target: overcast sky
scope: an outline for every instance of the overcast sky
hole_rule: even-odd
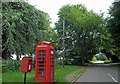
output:
[[[57,20],[58,22],[58,18],[57,14],[59,10],[63,5],[70,4],[84,4],[87,8],[89,10],[94,10],[94,12],[99,13],[100,13],[100,10],[105,13],[105,17],[107,15],[108,11],[109,8],[114,0],[28,0],[28,3],[34,6],[38,9],[43,11],[44,12],[48,13],[51,19],[52,24],[50,25],[53,26],[54,26],[54,24]]]

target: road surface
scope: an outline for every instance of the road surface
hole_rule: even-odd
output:
[[[105,66],[97,65],[99,66],[92,65],[90,66],[88,66],[88,67],[84,73],[78,78],[76,82],[80,82],[78,83],[83,82],[111,82],[111,84],[116,83],[114,84],[118,84],[118,78],[119,80],[118,73],[120,76],[120,72],[118,72],[118,66]]]

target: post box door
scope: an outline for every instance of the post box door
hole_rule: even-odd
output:
[[[32,59],[29,58],[28,63],[28,72],[31,72],[32,68]]]

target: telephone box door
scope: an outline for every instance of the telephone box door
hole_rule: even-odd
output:
[[[45,65],[46,59],[45,61],[46,54],[46,50],[44,49],[41,50],[41,48],[38,48],[36,52],[37,55],[36,60],[36,74],[35,72],[36,76],[35,79],[38,80],[43,80],[44,82],[45,76],[45,70],[46,66]]]

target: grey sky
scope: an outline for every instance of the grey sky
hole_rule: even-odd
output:
[[[54,26],[54,24],[57,20],[58,22],[58,18],[57,14],[59,10],[63,5],[70,4],[84,4],[87,8],[89,10],[94,10],[94,12],[99,13],[100,13],[100,10],[105,13],[105,16],[107,16],[108,10],[114,0],[28,0],[29,4],[34,5],[36,8],[45,12],[48,13],[51,19],[51,23],[52,22],[51,26]]]

